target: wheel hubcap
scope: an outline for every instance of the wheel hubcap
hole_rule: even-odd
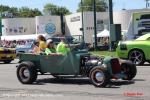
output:
[[[24,76],[28,78],[30,76],[28,68],[27,70],[26,68],[23,72]]]
[[[28,69],[29,68],[23,67],[20,69],[19,75],[20,73],[20,78],[24,81],[29,79],[30,77],[30,73]]]
[[[96,80],[100,82],[103,81],[104,77],[104,74],[100,72],[97,72],[95,75]]]
[[[130,55],[129,59],[134,63],[136,64],[140,64],[142,62],[143,58],[143,54],[141,52],[137,51],[133,51]]]

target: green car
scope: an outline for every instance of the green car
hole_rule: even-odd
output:
[[[118,47],[117,47],[116,51],[119,57],[123,59],[128,59],[130,60],[137,65],[143,65],[145,61],[146,63],[146,61],[150,62],[150,33],[146,34],[134,40],[130,41],[121,41],[118,43]]]

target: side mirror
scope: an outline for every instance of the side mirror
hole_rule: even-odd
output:
[[[141,19],[137,18],[136,21],[139,21]]]

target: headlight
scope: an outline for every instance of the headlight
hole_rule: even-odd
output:
[[[98,64],[98,66],[102,64],[103,63],[99,61]]]
[[[104,68],[107,68],[107,65],[106,64],[102,64],[103,69]]]
[[[122,43],[121,45],[120,43],[120,50],[127,50],[127,45]]]

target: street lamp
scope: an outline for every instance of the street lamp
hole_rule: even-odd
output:
[[[94,49],[97,50],[97,33],[96,20],[96,1],[94,0],[93,2],[94,14],[94,41],[95,41],[94,45]]]
[[[81,10],[82,16],[81,14],[82,18],[82,29],[81,27],[82,31],[82,36],[83,34],[82,39],[83,44],[85,42],[84,39],[84,24],[83,11],[83,0],[81,0]]]
[[[113,13],[112,0],[110,0],[108,1],[109,5],[108,4],[109,8],[109,29],[110,39],[109,37],[110,41],[109,39],[110,43],[109,45],[111,46],[109,48],[112,52],[113,46],[112,37],[111,33],[112,35],[112,31],[113,29],[111,27],[112,24],[114,24],[113,19]]]
[[[2,11],[0,11],[0,40],[1,42],[2,30]]]
[[[109,17],[110,21],[109,19],[109,24],[113,24],[113,11],[112,4],[112,0],[109,0]]]

